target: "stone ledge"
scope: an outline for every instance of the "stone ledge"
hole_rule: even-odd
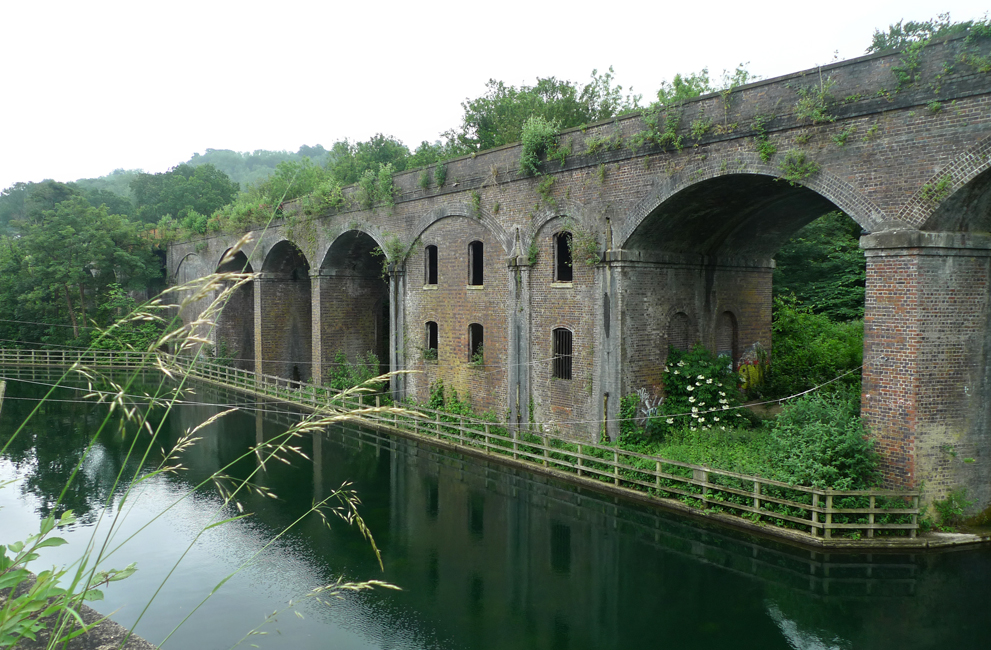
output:
[[[908,229],[904,230],[891,230],[874,233],[862,236],[860,240],[860,247],[865,250],[868,256],[885,254],[886,249],[943,249],[939,254],[951,254],[948,250],[964,250],[971,254],[991,255],[991,235],[984,233],[952,232],[931,232]]]

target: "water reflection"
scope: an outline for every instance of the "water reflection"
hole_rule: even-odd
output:
[[[280,498],[246,497],[246,505],[258,517],[214,536],[211,553],[218,557],[251,553],[249,547],[293,522],[345,481],[353,481],[364,502],[363,513],[383,552],[384,576],[365,542],[354,530],[336,524],[329,531],[317,517],[306,517],[240,589],[210,604],[205,621],[191,620],[187,640],[223,624],[241,627],[260,592],[288,598],[339,576],[386,579],[404,590],[349,598],[336,610],[308,607],[306,620],[286,626],[282,643],[270,636],[265,647],[325,647],[330,634],[338,647],[565,648],[621,648],[646,645],[677,648],[879,648],[982,647],[991,613],[991,554],[985,549],[938,555],[884,554],[822,554],[730,532],[500,465],[447,452],[413,441],[349,427],[310,436],[301,445],[313,463],[268,464],[263,479]],[[256,442],[273,440],[299,415],[284,407],[259,403],[234,393],[199,387],[202,404],[179,408],[167,423],[169,440],[235,402],[245,409],[203,430],[204,441],[186,454],[182,486],[195,485],[223,466],[230,475],[246,477],[258,468],[256,458],[244,452]],[[96,512],[123,460],[119,441],[101,439],[79,499]],[[59,422],[61,451],[78,455],[93,414],[77,407],[52,405],[46,414]],[[7,455],[30,475],[37,476],[40,459],[58,456],[58,450],[42,450],[40,434]],[[26,488],[52,504],[58,468],[47,481],[25,481]],[[10,402],[5,404],[0,436],[9,428]],[[175,544],[164,534],[160,544]]]

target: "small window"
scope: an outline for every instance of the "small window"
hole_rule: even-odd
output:
[[[431,321],[426,323],[425,342],[423,355],[425,360],[436,360],[438,357],[438,326],[436,322]]]
[[[552,378],[568,380],[572,379],[572,333],[569,329],[559,328],[552,331],[553,333]]]
[[[483,328],[480,324],[474,323],[469,325],[469,363],[473,365],[480,366],[484,363]]]
[[[573,271],[571,250],[572,234],[569,232],[562,232],[554,235],[554,282],[571,282],[573,278]]]
[[[479,241],[474,241],[469,244],[469,285],[480,286],[484,284],[483,277],[483,244]]]
[[[438,250],[436,245],[428,245],[425,249],[425,266],[424,285],[436,285],[438,282],[438,260],[437,258]]]
[[[671,319],[668,330],[668,341],[669,345],[680,351],[685,351],[689,350],[693,342],[690,336],[690,320],[687,314],[683,312],[678,312]]]

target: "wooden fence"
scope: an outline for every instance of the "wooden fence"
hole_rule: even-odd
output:
[[[539,469],[567,474],[595,484],[629,489],[657,499],[673,499],[702,512],[731,514],[762,526],[789,530],[818,539],[913,538],[917,536],[920,492],[899,490],[833,490],[791,485],[778,481],[664,459],[597,443],[575,442],[525,430],[514,430],[506,425],[405,404],[400,408],[364,413],[355,420],[414,437],[426,438],[472,453],[497,457]],[[192,363],[184,358],[161,354],[161,362],[179,367],[198,379],[298,405],[314,411],[364,409],[385,404],[382,394],[344,396],[328,388],[203,361]],[[0,350],[0,365],[68,366],[74,364],[134,368],[152,365],[152,355],[110,351]]]

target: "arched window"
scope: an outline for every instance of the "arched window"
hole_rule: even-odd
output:
[[[554,257],[554,282],[571,282],[573,278],[573,270],[571,249],[572,235],[570,232],[561,232],[554,235],[553,239]]]
[[[423,355],[425,360],[436,360],[438,357],[438,326],[436,322],[430,321],[426,323],[425,339]]]
[[[483,245],[481,241],[474,241],[469,244],[469,285],[480,286],[484,284],[483,277]]]
[[[691,324],[690,318],[683,312],[677,312],[671,319],[668,330],[668,343],[676,349],[682,351],[686,351],[690,349],[691,345],[694,341],[690,334]]]
[[[717,319],[716,338],[716,353],[718,357],[724,355],[729,357],[734,367],[738,359],[738,329],[735,317],[731,312],[727,311],[720,314]]]
[[[484,363],[483,326],[477,323],[469,324],[469,342],[468,355],[469,363],[473,365],[480,366]]]
[[[424,281],[424,285],[436,285],[438,282],[438,249],[436,245],[428,245],[425,249],[425,258]]]
[[[570,330],[563,328],[558,328],[553,330],[552,337],[552,345],[553,349],[552,362],[552,378],[567,380],[572,379],[572,365],[573,335]]]

